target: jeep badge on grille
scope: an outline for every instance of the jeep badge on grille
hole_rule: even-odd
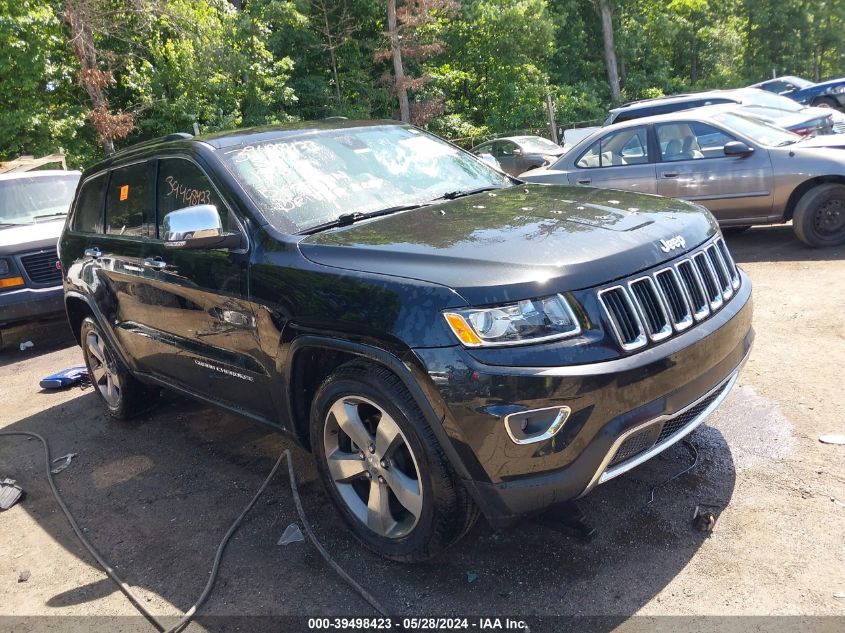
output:
[[[677,248],[684,248],[686,245],[684,238],[679,235],[667,240],[660,239],[661,249],[663,252],[667,253]]]

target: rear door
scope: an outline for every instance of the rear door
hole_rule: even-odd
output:
[[[655,130],[660,157],[657,167],[657,194],[699,203],[708,208],[718,220],[738,220],[761,221],[770,215],[773,201],[771,164],[765,148],[757,148],[749,157],[728,156],[724,155],[724,144],[738,139],[719,128],[696,120],[655,124]]]
[[[607,133],[596,141],[579,156],[575,160],[574,170],[569,174],[569,183],[604,188],[612,188],[656,194],[655,169],[649,150],[647,125],[640,125]]]
[[[256,358],[259,354],[255,308],[248,300],[248,253],[225,250],[175,250],[166,247],[163,240],[162,223],[167,213],[199,204],[211,204],[217,207],[225,231],[244,231],[243,227],[199,163],[187,157],[174,157],[159,159],[156,181],[157,221],[154,235],[147,243],[144,253],[144,284],[139,301],[143,306],[143,317],[138,320],[136,334],[145,340],[144,367],[151,373],[209,399],[269,418],[273,411],[269,394],[269,374]]]

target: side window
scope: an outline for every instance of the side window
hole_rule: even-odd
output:
[[[474,153],[478,155],[478,154],[491,153],[492,145],[491,143],[487,143],[482,145],[481,145],[476,148]]]
[[[103,233],[102,213],[103,207],[103,199],[106,183],[108,179],[105,174],[101,174],[85,181],[77,198],[73,223],[73,229],[80,232],[93,233]]]
[[[166,214],[186,207],[207,204],[216,206],[220,215],[224,231],[229,231],[231,227],[236,226],[231,222],[226,206],[216,193],[210,181],[203,171],[193,163],[185,159],[171,158],[161,160],[159,166],[157,191],[158,225],[158,236],[163,235],[163,221]]]
[[[150,235],[150,230],[153,219],[153,210],[151,194],[151,172],[152,162],[144,162],[112,170],[106,202],[106,232],[109,234],[146,237]]]
[[[634,164],[641,164],[649,162],[648,155],[647,128],[643,126],[638,126],[611,133],[594,142],[575,163],[578,168],[588,168],[618,166]]]
[[[726,143],[735,139],[717,128],[700,122],[683,122],[679,123],[660,124],[656,126],[662,161],[667,162],[719,157],[724,156],[723,148]]]

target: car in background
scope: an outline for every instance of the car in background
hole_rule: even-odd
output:
[[[561,145],[564,151],[564,153],[573,147],[582,140],[599,129],[597,126],[592,126],[588,127],[564,129],[559,129],[559,135],[562,140]]]
[[[79,171],[40,170],[24,172],[14,171],[0,174],[0,329],[17,323],[58,315],[64,312],[62,277],[56,246],[80,177]]]
[[[782,95],[801,103],[816,106],[839,108],[845,107],[845,77],[817,83],[793,76],[783,76],[754,84],[750,87],[764,90]]]
[[[541,136],[519,136],[505,137],[488,141],[472,148],[470,151],[478,156],[490,155],[497,161],[500,169],[506,173],[515,176],[527,171],[553,162],[565,152],[564,148]]]
[[[606,127],[583,141],[552,165],[523,174],[521,178],[530,182],[585,185],[657,194],[698,203],[708,208],[723,227],[745,228],[752,225],[780,223],[792,220],[795,233],[802,242],[813,247],[832,246],[845,243],[845,152],[840,151],[842,134],[806,139],[728,106],[713,106],[630,121]]]
[[[604,125],[608,125],[645,117],[719,104],[734,104],[769,122],[801,135],[828,134],[836,132],[834,116],[835,112],[827,108],[816,108],[804,107],[789,99],[753,88],[731,90],[717,90],[658,98],[634,102],[612,109]],[[842,118],[839,131],[845,131],[845,117]]]

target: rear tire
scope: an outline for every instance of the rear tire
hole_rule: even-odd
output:
[[[96,392],[105,404],[111,417],[121,420],[127,420],[151,408],[155,401],[154,393],[130,374],[105,338],[96,322],[90,317],[84,317],[80,329],[80,341],[90,380]]]
[[[316,395],[311,410],[311,443],[321,478],[330,497],[355,536],[371,550],[387,558],[402,562],[420,562],[434,557],[459,540],[474,524],[478,516],[478,510],[445,456],[431,428],[401,380],[386,368],[363,361],[353,361],[340,367],[322,383]]]
[[[793,218],[793,229],[799,240],[811,247],[816,248],[836,246],[845,243],[845,185],[833,183],[819,185],[811,189],[803,195],[796,206]]]

